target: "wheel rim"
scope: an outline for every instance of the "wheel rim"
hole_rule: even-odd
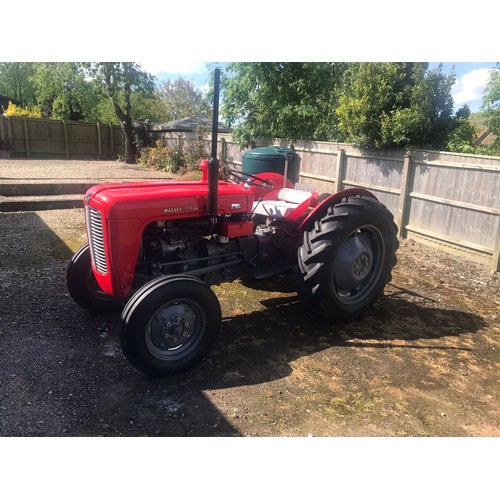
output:
[[[357,229],[346,238],[337,255],[333,270],[333,289],[336,296],[340,301],[346,304],[355,304],[363,300],[373,289],[377,284],[382,271],[385,252],[385,242],[380,232],[375,226],[367,225]]]
[[[202,337],[202,333],[206,327],[207,321],[206,316],[203,310],[197,302],[190,299],[182,299],[169,302],[161,306],[153,315],[148,323],[145,333],[145,340],[147,349],[154,357],[164,360],[172,360],[184,356],[195,347]]]

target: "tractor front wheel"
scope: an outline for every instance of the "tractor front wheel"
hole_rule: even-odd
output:
[[[106,313],[118,311],[123,308],[123,303],[104,292],[97,283],[92,270],[89,246],[86,244],[75,253],[68,264],[66,276],[68,291],[75,302],[82,307],[94,313]]]
[[[146,284],[133,295],[123,310],[120,323],[121,344],[124,355],[135,368],[149,376],[169,376],[194,367],[208,353],[220,331],[221,325],[221,309],[218,299],[208,285],[193,276],[162,276]]]
[[[329,208],[327,214],[320,220],[316,221],[312,229],[305,232],[303,245],[298,249],[299,277],[299,295],[320,319],[344,321],[358,317],[366,311],[383,291],[384,287],[391,279],[391,272],[396,262],[395,254],[398,247],[397,228],[388,209],[374,198],[364,197],[353,197]]]

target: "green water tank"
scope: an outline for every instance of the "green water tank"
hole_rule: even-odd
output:
[[[285,165],[285,161],[288,157],[288,167],[287,176],[290,181],[294,184],[298,182],[300,170],[300,156],[292,149],[279,146],[272,146],[268,147],[263,147],[252,149],[244,153],[242,159],[242,171],[256,175],[265,172],[275,172],[284,175]]]

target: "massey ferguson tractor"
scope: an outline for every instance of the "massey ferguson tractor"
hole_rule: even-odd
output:
[[[135,368],[151,376],[168,376],[194,367],[209,351],[221,329],[221,307],[212,286],[243,277],[265,279],[286,272],[295,271],[298,293],[308,309],[318,318],[327,321],[346,321],[359,316],[370,307],[390,280],[398,243],[392,213],[369,192],[363,189],[348,189],[329,195],[296,190],[286,175],[286,161],[284,175],[275,172],[251,173],[230,170],[231,181],[219,180],[219,163],[217,155],[219,72],[216,68],[215,75],[211,159],[201,161],[202,181],[119,183],[97,185],[88,190],[84,199],[88,242],[70,260],[67,271],[67,286],[74,301],[87,310],[99,313],[121,310],[120,327],[121,345],[124,355]]]

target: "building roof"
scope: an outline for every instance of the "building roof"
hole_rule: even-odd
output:
[[[150,129],[153,131],[193,131],[198,128],[211,129],[212,123],[208,117],[202,114],[158,124],[153,124]],[[229,128],[220,122],[219,121],[218,132],[223,133],[231,132]]]
[[[485,129],[478,133],[476,137],[476,142],[481,145],[485,145],[492,144],[496,139],[496,135],[488,129]]]

